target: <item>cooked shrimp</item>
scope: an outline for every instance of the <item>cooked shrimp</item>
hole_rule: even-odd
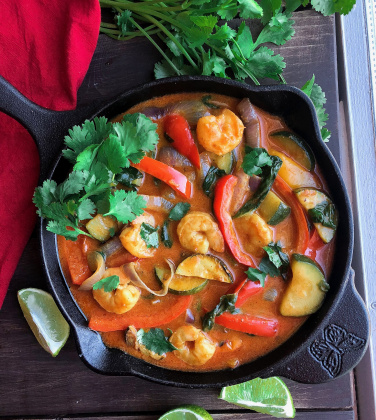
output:
[[[208,252],[209,247],[218,252],[224,252],[224,240],[221,232],[217,224],[211,216],[207,213],[196,211],[192,211],[182,218],[178,225],[177,230],[178,235],[181,245],[191,251],[205,254]]]
[[[153,256],[156,250],[155,248],[148,248],[145,242],[141,237],[141,227],[142,223],[148,224],[154,227],[155,225],[155,218],[150,214],[146,212],[131,222],[131,226],[124,228],[121,233],[119,237],[121,242],[125,249],[135,256],[139,258],[149,258]]]
[[[170,341],[178,350],[174,351],[175,356],[182,360],[186,363],[194,366],[203,365],[211,359],[216,349],[216,345],[200,330],[191,325],[185,325],[178,328],[170,337]]]
[[[105,278],[114,275],[118,275],[120,280],[119,286],[114,290],[110,292],[106,292],[103,288],[99,289],[93,290],[93,297],[99,304],[103,308],[108,312],[119,314],[122,314],[130,310],[135,306],[139,299],[141,294],[140,290],[131,284],[129,284],[129,279],[125,276],[120,267],[118,268],[111,268],[106,270],[102,278]]]
[[[132,325],[127,328],[128,329],[126,333],[126,344],[131,347],[139,351],[146,356],[148,356],[156,360],[160,360],[166,357],[165,353],[161,355],[152,351],[148,349],[142,344],[138,341],[137,336],[137,329]]]
[[[227,109],[223,109],[221,113],[217,116],[211,115],[200,118],[197,125],[197,138],[199,143],[208,151],[213,152],[218,155],[223,155],[235,149],[241,141],[243,136],[244,126],[241,120],[231,111]]]
[[[268,244],[273,241],[273,231],[267,224],[259,215],[255,213],[251,213],[243,216],[234,220],[237,231],[241,238],[241,242],[245,250],[251,254],[255,256],[261,256],[264,252],[262,248]]]

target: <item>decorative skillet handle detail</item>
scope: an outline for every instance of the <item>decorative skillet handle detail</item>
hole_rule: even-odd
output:
[[[367,348],[370,333],[368,315],[364,302],[355,288],[354,281],[354,272],[351,268],[345,291],[333,312],[327,317],[328,322],[324,328],[320,330],[306,348],[294,355],[293,359],[288,361],[278,374],[299,382],[310,383],[320,383],[333,379],[346,373],[357,365],[363,356]]]
[[[14,118],[24,126],[30,133],[37,144],[40,156],[41,171],[40,172],[40,180],[47,178],[50,167],[61,151],[64,137],[67,133],[69,128],[81,123],[86,119],[94,115],[96,110],[101,108],[97,102],[93,102],[89,106],[70,111],[54,111],[43,108],[35,104],[24,96],[2,77],[0,75],[0,111]]]

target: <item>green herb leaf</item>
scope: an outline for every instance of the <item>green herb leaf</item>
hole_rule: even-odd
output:
[[[265,283],[266,276],[267,274],[263,272],[256,268],[251,268],[250,266],[246,272],[247,275],[250,280],[255,282],[256,281],[260,281],[261,286],[264,287]]]
[[[111,215],[115,217],[119,222],[127,223],[133,220],[138,216],[142,214],[144,209],[146,208],[146,202],[144,198],[137,195],[137,193],[133,191],[127,192],[123,190],[118,190],[113,193],[114,194],[109,196],[109,205],[110,203],[109,211],[104,215],[107,216]]]
[[[283,252],[282,248],[280,243],[272,243],[267,246],[263,248],[267,253],[267,257],[272,265],[276,268],[278,272],[277,276],[282,276],[286,280],[290,264],[289,260],[288,255]],[[274,277],[276,275],[271,275]]]
[[[214,166],[211,166],[206,175],[203,182],[203,186],[202,187],[204,192],[207,196],[211,196],[214,190],[215,185],[220,178],[226,175],[225,171]]]
[[[107,277],[100,280],[93,285],[93,290],[98,290],[102,288],[103,288],[105,292],[110,292],[114,290],[116,290],[120,283],[120,281],[119,276],[115,275],[114,275]]]
[[[322,225],[330,228],[335,229],[337,224],[335,207],[333,203],[328,203],[326,201],[316,205],[314,208],[308,210],[308,214],[310,217],[313,223],[322,223]]]
[[[282,0],[261,0],[259,1],[261,8],[262,6],[263,12],[262,18],[261,20],[264,25],[268,23],[271,19],[273,15],[279,11],[282,5]]]
[[[263,171],[260,169],[266,166],[272,167],[273,161],[271,157],[265,149],[261,148],[252,148],[248,146],[246,148],[246,153],[243,160],[242,167],[245,173],[251,176],[254,175],[261,175]]]
[[[283,71],[286,65],[282,56],[280,55],[274,55],[274,52],[270,49],[264,46],[263,46],[255,51],[253,51],[250,57],[245,66],[248,71],[257,79],[261,79],[268,78],[276,80],[279,80],[279,76]]]
[[[214,325],[215,321],[215,317],[219,316],[225,312],[228,312],[234,314],[241,312],[235,306],[237,298],[237,294],[229,294],[221,296],[219,304],[210,312],[206,313],[202,321],[203,329],[204,331],[208,331],[212,329]]]
[[[283,45],[289,40],[290,40],[295,33],[293,26],[295,22],[291,18],[293,14],[284,12],[280,13],[278,12],[271,19],[267,25],[263,29],[259,35],[255,43],[255,48],[260,45],[264,43],[272,43],[276,45]]]
[[[159,227],[155,227],[155,228],[149,224],[145,223],[142,223],[141,226],[140,235],[142,239],[143,239],[147,246],[147,248],[158,248],[159,244],[159,238],[158,233]]]
[[[162,355],[168,352],[171,352],[178,349],[167,339],[164,334],[163,330],[158,328],[152,328],[147,332],[142,329],[138,330],[137,335],[137,340],[140,344],[144,345],[147,349],[159,355]]]
[[[260,18],[263,16],[263,10],[261,6],[254,0],[238,0],[239,6],[239,14],[241,18],[249,19]]]
[[[171,248],[173,244],[173,242],[169,232],[169,223],[168,219],[166,220],[165,220],[162,226],[161,233],[161,240],[166,248]]]
[[[313,8],[317,11],[321,12],[324,16],[328,16],[333,14],[337,12],[341,14],[348,14],[352,9],[355,4],[356,0],[340,0],[342,1],[334,0],[311,0],[311,4]]]
[[[129,188],[135,188],[135,181],[138,179],[142,179],[144,175],[140,171],[133,167],[128,167],[130,168],[124,168],[120,174],[119,174],[115,177],[116,181],[120,183]]]
[[[130,32],[134,30],[134,26],[132,22],[131,22],[129,18],[131,17],[132,13],[132,12],[128,10],[125,10],[115,16],[115,20],[117,24],[120,29],[123,36],[126,36],[128,32]]]
[[[266,274],[271,276],[272,277],[277,277],[281,275],[280,272],[276,266],[270,261],[268,256],[266,256],[262,258],[259,265],[259,269]]]
[[[214,109],[219,109],[220,107],[210,102],[212,98],[212,96],[210,95],[205,95],[207,96],[203,96],[201,100],[203,104],[209,108]]]
[[[187,213],[190,209],[191,205],[189,203],[185,202],[179,202],[172,208],[170,212],[168,217],[172,220],[177,221],[181,220]]]
[[[94,203],[89,199],[84,199],[86,200],[81,201],[77,208],[77,216],[79,220],[91,219],[95,213],[96,209],[96,207]]]

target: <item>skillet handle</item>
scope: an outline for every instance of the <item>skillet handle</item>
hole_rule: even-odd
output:
[[[368,345],[370,330],[370,323],[368,314],[365,304],[356,289],[354,283],[354,271],[350,268],[350,274],[341,300],[328,319],[326,326],[311,337],[306,347],[292,356],[276,374],[303,383],[322,383],[342,375],[354,368],[360,361],[365,353]]]
[[[87,118],[91,118],[101,107],[97,101],[93,102],[88,106],[69,111],[54,111],[43,108],[37,105],[25,97],[8,82],[4,78],[0,76],[0,111],[14,118],[24,126],[30,133],[37,145],[40,157],[40,181],[44,180],[49,174],[50,167],[61,151],[64,137],[67,133],[69,128],[81,123]]]

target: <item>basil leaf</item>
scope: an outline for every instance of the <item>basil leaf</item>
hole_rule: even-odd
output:
[[[241,312],[235,306],[237,298],[237,294],[229,294],[221,296],[219,304],[211,311],[206,314],[203,319],[202,323],[204,331],[208,331],[212,329],[214,325],[215,321],[215,317],[219,316],[225,312],[228,312],[234,314]]]
[[[201,100],[203,104],[209,108],[213,109],[217,109],[221,108],[219,106],[212,103],[209,101],[212,99],[211,95],[205,95],[207,96],[203,96]]]
[[[203,186],[202,187],[204,192],[207,196],[211,196],[212,192],[213,194],[214,187],[219,178],[220,178],[226,175],[226,172],[214,166],[212,166],[207,173],[203,182]]]
[[[272,277],[276,277],[280,276],[280,272],[271,261],[270,261],[268,256],[264,256],[266,257],[263,257],[259,265],[259,269],[263,272]]]
[[[169,214],[169,219],[176,221],[178,221],[182,219],[187,213],[189,210],[191,206],[189,203],[185,202],[179,202],[173,207]]]
[[[256,268],[251,268],[250,266],[246,272],[246,273],[248,277],[251,281],[260,281],[261,286],[264,287],[265,283],[265,280],[267,273],[265,273]]]
[[[290,264],[288,255],[282,252],[282,248],[280,242],[276,243],[271,242],[268,246],[262,248],[267,252],[268,256],[264,258],[269,259],[270,263],[275,266],[276,271],[272,269],[273,272],[278,272],[277,276],[282,276],[286,280]],[[274,277],[276,275],[271,275]]]
[[[159,237],[157,232],[159,228],[159,227],[154,228],[154,227],[149,224],[145,223],[142,223],[140,233],[141,238],[143,239],[147,246],[147,248],[158,248],[159,244]]]
[[[336,216],[335,207],[333,203],[329,203],[325,201],[319,204],[318,204],[312,209],[308,210],[308,214],[313,222],[314,223],[322,223],[322,225],[336,230]]]
[[[118,182],[129,188],[135,188],[135,183],[133,182],[138,179],[142,179],[143,175],[140,171],[133,167],[128,167],[130,168],[124,168],[120,174],[116,175],[115,179]]]
[[[165,220],[162,226],[161,233],[161,240],[166,248],[171,248],[173,244],[173,242],[170,236],[168,226],[169,225],[168,220]]]

